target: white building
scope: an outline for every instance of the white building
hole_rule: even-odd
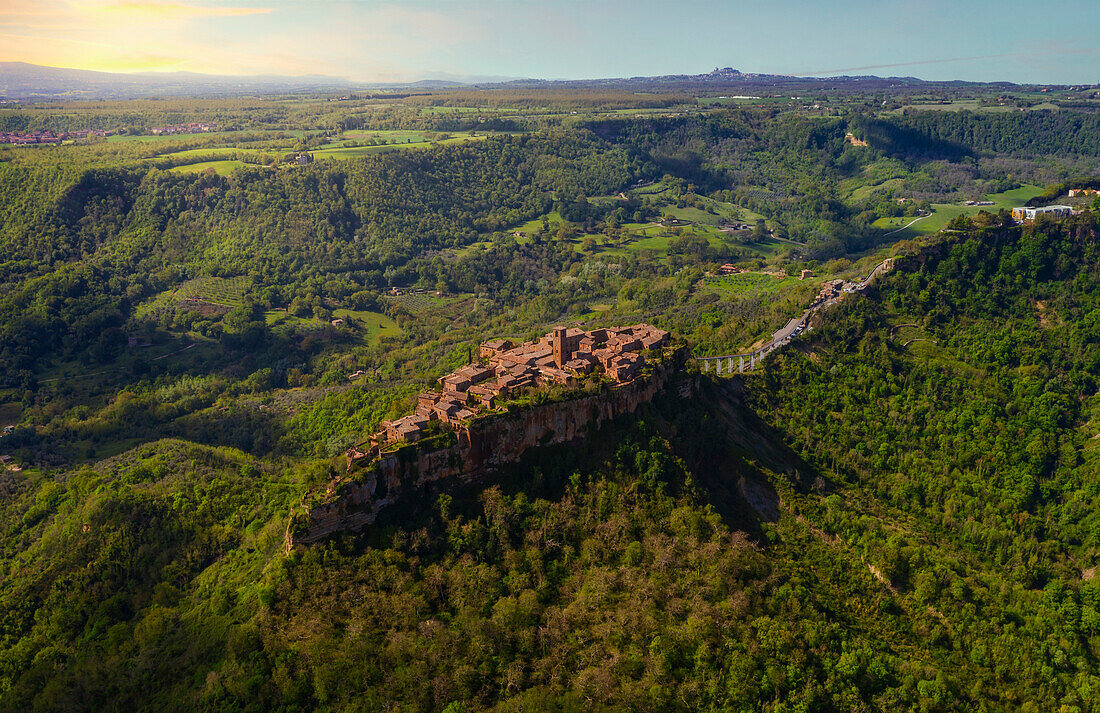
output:
[[[1018,207],[1012,209],[1012,217],[1017,220],[1033,220],[1040,215],[1048,215],[1054,217],[1069,216],[1072,212],[1072,207],[1063,205],[1051,205],[1042,207]]]

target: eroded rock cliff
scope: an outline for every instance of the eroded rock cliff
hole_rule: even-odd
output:
[[[451,445],[440,447],[436,439],[407,445],[360,468],[351,467],[348,473],[332,480],[323,494],[313,493],[292,517],[287,532],[287,547],[315,542],[339,531],[355,531],[373,523],[383,509],[401,499],[419,494],[437,482],[471,483],[483,479],[503,464],[518,460],[528,449],[579,440],[606,421],[634,411],[641,405],[649,402],[664,388],[670,375],[683,364],[683,353],[677,352],[676,357],[627,383],[573,399],[517,409],[476,419],[447,437]]]

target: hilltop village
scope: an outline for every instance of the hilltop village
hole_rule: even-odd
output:
[[[377,457],[387,445],[418,441],[432,422],[452,427],[469,420],[479,413],[497,408],[499,402],[541,385],[577,386],[580,380],[594,376],[604,376],[616,384],[627,384],[641,372],[646,362],[643,352],[661,349],[669,344],[669,333],[648,324],[640,324],[627,327],[586,330],[558,327],[536,341],[518,344],[506,339],[496,339],[480,344],[479,361],[464,366],[439,379],[440,389],[420,393],[414,413],[399,419],[382,423],[380,431],[371,437],[368,448],[357,447],[348,451],[348,463],[369,457]]]

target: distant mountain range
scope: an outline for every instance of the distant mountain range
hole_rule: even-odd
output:
[[[210,95],[243,94],[261,91],[268,92],[316,90],[332,89],[336,90],[352,88],[353,84],[344,79],[319,75],[298,77],[262,76],[223,76],[183,72],[161,73],[114,73],[40,66],[18,62],[0,63],[0,96],[10,100],[47,99],[78,99],[131,98],[149,96]]]
[[[506,83],[511,86],[520,87],[586,86],[611,88],[628,91],[722,91],[726,89],[739,93],[765,91],[784,93],[800,91],[806,92],[839,89],[854,91],[911,91],[942,87],[981,86],[993,88],[1010,88],[1018,85],[1007,82],[986,83],[962,81],[930,81],[912,77],[844,76],[810,77],[756,73],[744,73],[729,67],[716,69],[709,73],[690,75],[683,74],[642,77],[577,80],[513,80]]]
[[[325,75],[286,76],[264,75],[234,76],[183,72],[115,73],[48,67],[18,62],[2,62],[0,66],[0,100],[21,101],[68,99],[124,99],[154,96],[217,96],[288,92],[345,91],[369,89],[434,89],[458,86],[529,88],[574,87],[584,86],[626,90],[721,90],[724,86],[742,91],[769,88],[775,91],[807,91],[837,88],[857,89],[863,91],[894,90],[975,84],[968,82],[930,82],[911,77],[804,77],[746,73],[730,68],[717,69],[707,74],[576,80],[545,80],[471,76],[443,75],[409,83],[363,83]],[[984,86],[1011,87],[1012,83],[993,83]]]

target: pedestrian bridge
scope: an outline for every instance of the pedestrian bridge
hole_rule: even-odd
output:
[[[713,372],[717,375],[739,373],[754,370],[768,353],[790,342],[790,336],[784,340],[778,342],[774,341],[755,351],[741,354],[707,357],[700,357],[696,359],[704,373]]]
[[[838,299],[817,300],[800,316],[792,319],[782,328],[773,334],[771,341],[754,351],[738,354],[695,358],[703,372],[728,375],[753,370],[759,365],[767,354],[788,344],[792,338],[802,333],[806,328],[806,322],[814,312],[826,309],[836,303]],[[893,268],[893,259],[888,258],[877,265],[866,278],[845,285],[844,292],[862,291],[878,276]]]

